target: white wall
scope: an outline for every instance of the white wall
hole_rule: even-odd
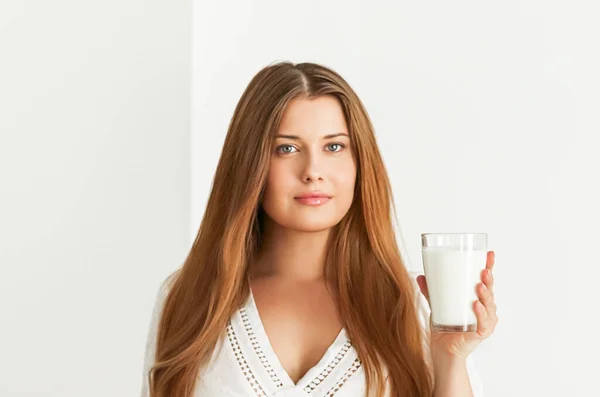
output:
[[[597,256],[599,212],[597,137],[600,81],[598,6],[594,2],[519,1],[496,2],[458,1],[419,2],[311,1],[301,3],[272,1],[200,2],[195,5],[192,131],[192,218],[190,238],[194,237],[206,204],[210,184],[233,109],[247,83],[260,68],[276,60],[313,61],[331,66],[345,77],[363,99],[372,118],[391,178],[410,268],[421,269],[419,233],[441,231],[481,231],[489,233],[489,248],[496,251],[496,294],[501,321],[495,334],[474,353],[489,397],[524,396],[587,396],[595,394],[600,343],[596,334],[600,326],[593,291],[600,276]]]
[[[497,298],[501,322],[495,335],[475,352],[488,396],[586,396],[594,394],[600,348],[594,291],[599,274],[597,254],[599,211],[597,138],[600,79],[598,7],[593,2],[511,1],[496,4],[468,1],[427,3],[389,2],[198,2],[169,2],[115,1],[93,2],[20,0],[0,2],[0,396],[126,396],[139,393],[143,349],[151,307],[160,280],[183,261],[201,219],[218,156],[234,106],[250,78],[266,64],[282,59],[325,63],[341,73],[354,87],[370,111],[393,184],[400,223],[410,267],[420,269],[419,233],[431,231],[486,231],[497,254]]]
[[[151,308],[160,280],[181,264],[188,248],[190,209],[190,158],[189,154],[191,59],[191,2],[185,1],[5,1],[0,1],[0,397],[78,397],[135,396],[140,392],[143,352]]]

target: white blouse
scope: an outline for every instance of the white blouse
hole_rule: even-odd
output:
[[[366,381],[361,363],[344,327],[317,364],[313,367],[295,384],[279,361],[270,343],[260,318],[251,290],[250,296],[241,308],[234,313],[215,348],[209,363],[202,371],[196,385],[194,397],[332,397],[363,397],[366,392]],[[149,397],[148,372],[154,362],[157,331],[160,315],[168,290],[169,277],[161,285],[154,307],[147,339],[141,397]],[[467,367],[474,397],[483,397],[482,385],[475,368],[472,357],[467,358]],[[416,284],[416,273],[411,273],[416,289],[420,318],[422,326],[429,326],[429,306]]]

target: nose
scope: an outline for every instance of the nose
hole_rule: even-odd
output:
[[[315,182],[323,179],[323,174],[320,166],[318,162],[318,156],[308,156],[311,157],[307,159],[307,163],[303,171],[302,180],[305,182]]]

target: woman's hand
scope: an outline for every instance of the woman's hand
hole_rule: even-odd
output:
[[[478,325],[476,332],[464,332],[454,333],[432,332],[430,344],[432,356],[434,360],[438,357],[465,359],[481,342],[492,334],[497,324],[498,320],[494,298],[494,281],[492,273],[496,254],[492,251],[488,251],[487,256],[486,269],[482,272],[481,277],[482,283],[477,284],[477,295],[479,299],[473,303]],[[417,276],[417,282],[421,291],[429,303],[429,296],[425,276]]]

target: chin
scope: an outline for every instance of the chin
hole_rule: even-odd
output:
[[[304,232],[318,232],[325,231],[334,227],[338,222],[336,219],[307,219],[303,220],[297,219],[295,221],[290,223],[285,226],[288,228]]]
[[[294,230],[307,233],[312,233],[323,232],[328,230],[332,228],[334,225],[301,225],[303,226],[292,227]]]
[[[323,211],[319,212],[303,211],[295,211],[288,211],[274,212],[272,217],[267,214],[270,221],[281,228],[309,233],[310,232],[323,232],[336,226],[344,217],[344,213],[340,213],[337,211]]]

